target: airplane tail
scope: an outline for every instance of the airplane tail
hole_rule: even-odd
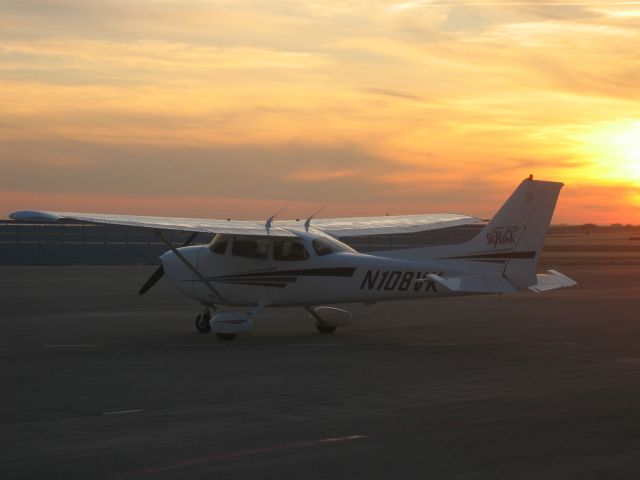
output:
[[[544,240],[553,215],[559,194],[563,183],[534,180],[530,177],[522,182],[479,235],[467,243],[455,246],[447,256],[448,259],[457,259],[483,265],[482,269],[498,272],[517,289],[535,286],[538,282],[536,271]]]
[[[564,283],[554,274],[540,277],[536,273],[539,258],[547,232],[563,183],[533,180],[531,177],[520,184],[484,229],[468,243],[381,252],[375,253],[383,256],[413,260],[420,257],[432,260],[457,260],[470,272],[460,277],[446,279],[433,278],[451,290],[469,292],[507,292],[530,288],[539,291],[536,287],[545,284],[549,290],[552,285]]]

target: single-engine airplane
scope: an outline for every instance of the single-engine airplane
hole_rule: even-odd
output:
[[[538,261],[561,188],[563,183],[535,180],[531,176],[522,182],[498,212],[477,236],[467,243],[360,253],[340,241],[338,237],[418,232],[481,222],[481,218],[455,214],[439,214],[323,219],[310,217],[305,220],[275,221],[275,214],[265,222],[198,219],[40,211],[22,211],[11,214],[11,219],[56,222],[72,220],[98,224],[120,225],[151,228],[170,249],[160,257],[161,265],[139,291],[142,296],[165,274],[181,293],[201,303],[202,309],[195,322],[198,331],[204,333],[213,330],[221,340],[233,340],[237,334],[249,332],[252,327],[252,318],[267,307],[300,306],[305,308],[320,333],[330,333],[350,323],[351,315],[349,311],[326,305],[359,302],[367,304],[388,300],[420,299],[477,294],[506,294],[528,289],[538,292],[577,285],[575,281],[554,270],[537,275]],[[182,247],[176,248],[162,232],[176,230],[194,232]],[[199,233],[216,234],[209,245],[190,245]],[[218,312],[219,307],[246,307],[242,312]]]

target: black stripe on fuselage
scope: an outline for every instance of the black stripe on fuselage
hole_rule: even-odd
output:
[[[289,283],[273,282],[261,282],[249,280],[244,281],[217,281],[217,283],[223,283],[235,285],[257,286],[266,287],[285,288]]]
[[[330,267],[328,268],[300,269],[294,270],[281,270],[248,272],[237,274],[213,277],[208,277],[207,280],[219,283],[224,283],[234,285],[240,285],[284,288],[288,284],[297,282],[299,276],[347,277],[352,277],[356,269],[353,267]],[[195,279],[192,281],[201,281]]]
[[[490,260],[527,259],[533,259],[536,255],[536,251],[525,251],[523,252],[505,252],[487,253],[467,255],[454,257],[448,257],[445,259],[467,259]]]
[[[352,277],[356,269],[353,267],[330,267],[328,268],[316,268],[308,269],[286,270],[260,271],[221,276],[215,277],[209,277],[208,280],[221,281],[226,280],[247,278],[253,279],[258,278],[263,279],[278,277],[321,276],[344,277]]]
[[[217,277],[209,278],[208,280],[219,282],[230,283],[248,281],[248,280],[253,281],[276,282],[283,283],[293,283],[297,281],[298,277],[292,276],[254,276],[250,277],[242,277],[238,278],[234,277]]]

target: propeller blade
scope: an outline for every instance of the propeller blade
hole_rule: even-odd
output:
[[[157,283],[164,275],[164,269],[162,265],[149,277],[149,278],[144,284],[139,291],[139,295],[143,295]]]
[[[153,274],[152,274],[139,291],[139,295],[143,295],[157,283],[164,275],[164,270],[162,264]],[[182,246],[183,247],[189,246],[195,239],[199,234],[199,232],[193,232],[185,241]]]

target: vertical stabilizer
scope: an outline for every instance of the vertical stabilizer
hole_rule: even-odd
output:
[[[558,182],[538,181],[530,178],[523,181],[480,234],[472,240],[455,248],[455,254],[447,258],[482,263],[487,268],[494,271],[501,271],[503,276],[519,290],[537,284],[536,271],[539,257],[543,247],[544,239],[551,221],[558,197],[563,184]]]

